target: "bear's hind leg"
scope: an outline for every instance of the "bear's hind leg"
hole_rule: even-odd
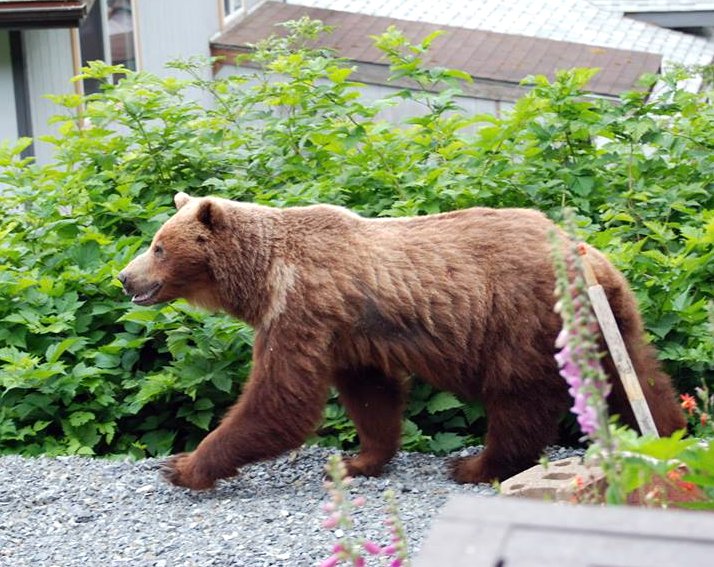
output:
[[[357,370],[342,371],[335,378],[335,385],[338,391],[340,400],[356,427],[360,442],[360,453],[355,457],[345,460],[349,476],[376,476],[381,474],[383,467],[394,455],[399,447],[401,439],[401,420],[406,398],[406,387],[399,379],[388,378],[378,370],[373,368],[364,368]]]
[[[524,397],[517,398],[503,393],[503,397],[485,404],[488,422],[485,449],[478,455],[457,460],[452,463],[452,476],[459,483],[490,483],[497,480],[501,481],[536,464],[546,446],[557,440],[559,416],[566,409],[555,402],[548,406],[548,398]],[[562,397],[559,393],[553,393],[551,399],[557,400]]]

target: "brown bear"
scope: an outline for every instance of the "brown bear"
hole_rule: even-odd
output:
[[[132,261],[118,276],[135,303],[149,305],[181,298],[209,310],[222,310],[249,323],[256,331],[251,375],[236,405],[192,453],[176,455],[166,462],[164,473],[175,485],[205,490],[248,463],[271,458],[301,445],[319,423],[331,386],[335,387],[358,432],[361,453],[346,462],[350,475],[378,475],[400,446],[400,424],[411,375],[417,375],[436,388],[449,391],[464,400],[482,399],[489,420],[484,452],[453,463],[453,478],[462,483],[488,482],[510,476],[534,464],[546,446],[556,440],[559,420],[572,404],[553,356],[562,319],[554,312],[554,277],[548,235],[555,227],[543,214],[531,210],[475,208],[415,218],[367,219],[337,206],[321,205],[280,209],[210,197],[196,198],[180,192],[174,197],[178,211],[156,234],[148,250]],[[597,251],[589,249],[594,271],[606,291],[660,433],[666,436],[686,424],[668,376],[661,371],[652,348],[643,341],[643,328],[634,297],[622,275]],[[633,428],[637,424],[618,379],[609,398],[611,409]],[[612,362],[604,361],[609,374],[615,376]]]

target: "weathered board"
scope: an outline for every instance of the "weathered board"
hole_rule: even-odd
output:
[[[527,500],[496,497],[457,496],[451,499],[438,516],[415,562],[414,567],[653,567],[714,567],[714,514],[691,511],[561,504]]]

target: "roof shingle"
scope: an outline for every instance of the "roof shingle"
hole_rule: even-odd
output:
[[[272,2],[267,2],[246,18],[222,33],[212,44],[215,51],[245,50],[267,36],[286,32],[276,24],[306,15],[335,27],[334,32],[320,40],[321,45],[335,49],[340,56],[359,62],[386,65],[369,36],[379,34],[394,26],[401,30],[411,41],[418,41],[433,31],[441,30],[445,33],[433,42],[426,59],[427,64],[460,69],[479,79],[517,84],[528,74],[543,74],[552,77],[556,70],[576,66],[600,66],[602,70],[590,83],[591,90],[598,94],[614,96],[625,90],[633,88],[642,72],[658,72],[662,58],[655,54],[602,47],[594,47],[576,43],[559,41],[399,19]],[[363,2],[365,11],[372,6],[374,2]]]

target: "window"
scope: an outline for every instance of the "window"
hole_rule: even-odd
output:
[[[225,15],[228,16],[242,9],[242,0],[224,0],[224,5]]]
[[[136,53],[134,39],[134,25],[131,0],[101,0],[94,3],[90,11],[79,29],[82,63],[85,67],[90,61],[101,60],[111,64],[124,64],[128,69],[136,70]],[[83,85],[85,94],[97,92],[100,84],[95,80],[84,80]]]
[[[81,55],[81,66],[87,66],[90,61],[101,60],[105,60],[105,47],[103,37],[102,12],[99,2],[95,2],[86,18],[82,23],[79,30]],[[89,94],[98,92],[99,88],[99,82],[93,79],[88,79],[83,81],[84,93]]]
[[[228,18],[235,15],[247,15],[251,11],[265,0],[224,0],[224,9],[225,17]]]
[[[106,0],[107,4],[107,30],[109,41],[111,60],[111,64],[122,64],[131,70],[136,70],[136,56],[134,40],[134,26],[131,0]]]

